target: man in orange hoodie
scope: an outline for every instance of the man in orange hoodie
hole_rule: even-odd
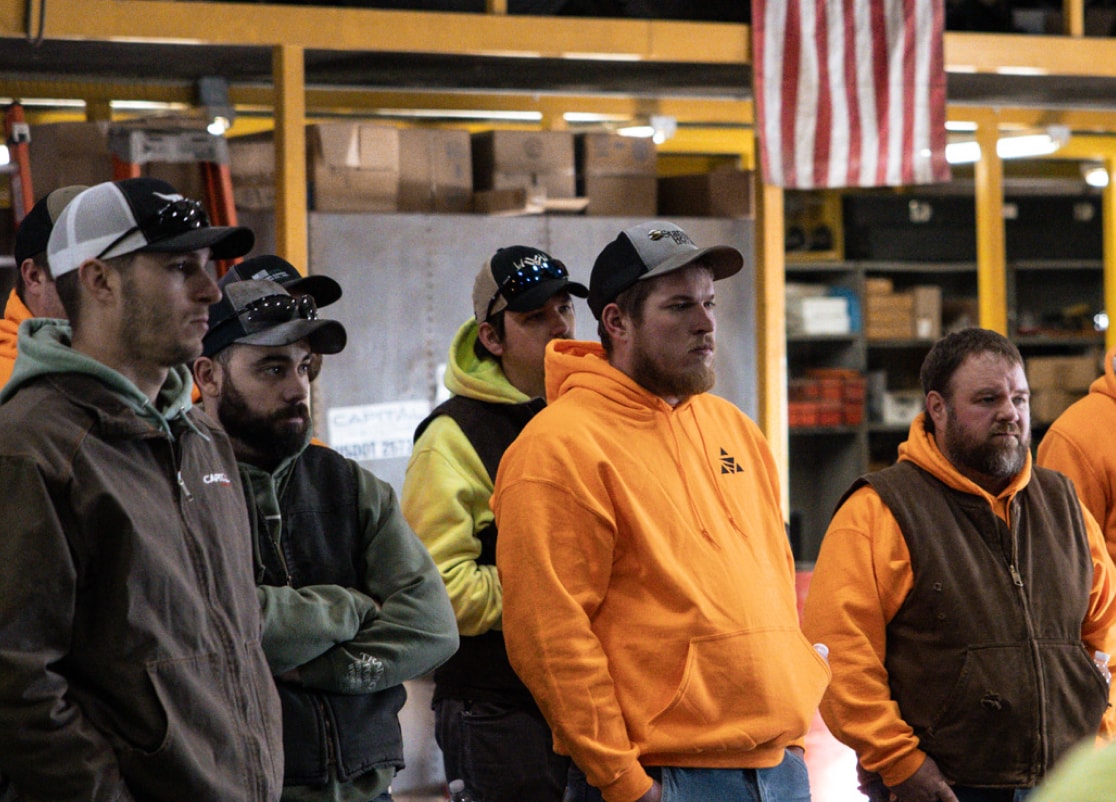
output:
[[[715,282],[739,272],[744,258],[731,246],[698,248],[682,229],[668,222],[648,222],[626,229],[598,255],[591,273],[588,304],[598,321],[602,344],[556,339],[547,346],[545,365],[548,405],[530,421],[500,461],[492,504],[500,534],[496,548],[503,593],[503,631],[510,661],[552,727],[556,752],[569,755],[607,802],[809,800],[809,785],[801,745],[829,675],[825,662],[802,636],[797,620],[793,559],[786,535],[777,468],[759,428],[730,402],[714,396]],[[566,800],[594,799],[593,792],[572,782]]]
[[[1099,527],[1062,474],[1031,465],[1029,391],[1019,351],[1001,335],[982,329],[966,329],[937,341],[921,367],[926,410],[914,420],[895,466],[860,478],[842,499],[823,541],[803,613],[806,637],[827,645],[833,678],[820,709],[831,731],[858,754],[863,787],[872,802],[1019,802],[1076,742],[1115,730],[1104,663],[1116,647],[1116,574]]]
[[[1116,561],[1116,369],[1116,347],[1105,355],[1105,374],[1093,382],[1087,395],[1073,404],[1053,422],[1038,446],[1037,461],[1039,465],[1062,472],[1073,480],[1080,498],[1103,528],[1110,556]]]
[[[36,203],[21,222],[15,237],[14,256],[16,267],[15,286],[8,298],[3,318],[0,322],[0,388],[8,383],[17,354],[17,334],[19,326],[24,320],[34,317],[67,318],[59,300],[48,264],[46,249],[54,222],[69,201],[87,187],[75,185],[53,190]]]

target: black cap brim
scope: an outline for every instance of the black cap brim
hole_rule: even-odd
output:
[[[135,251],[140,252],[167,253],[186,253],[208,248],[212,259],[233,259],[247,254],[255,244],[255,237],[251,228],[243,227],[208,226],[190,230],[152,242]]]
[[[298,319],[271,327],[265,330],[238,338],[232,341],[236,344],[264,346],[284,346],[304,339],[308,340],[313,353],[334,354],[343,350],[347,342],[347,332],[339,321],[318,319],[312,320]]]
[[[558,293],[563,291],[580,298],[586,298],[588,294],[588,288],[581,284],[565,278],[557,278],[552,280],[544,281],[517,295],[512,301],[508,303],[505,309],[516,312],[530,311],[541,307],[552,297]]]
[[[316,305],[319,309],[335,302],[342,297],[342,289],[338,282],[328,276],[320,275],[309,275],[290,282],[280,282],[290,293],[309,294],[314,300]]]

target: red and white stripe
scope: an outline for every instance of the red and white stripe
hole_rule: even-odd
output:
[[[757,122],[764,179],[769,184],[790,188],[903,185],[948,181],[951,175],[945,157],[945,116],[946,84],[943,55],[944,0],[753,0],[753,64]]]

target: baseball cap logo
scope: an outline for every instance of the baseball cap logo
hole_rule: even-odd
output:
[[[664,238],[668,238],[674,241],[678,245],[695,245],[685,232],[679,229],[653,229],[647,233],[651,241],[658,241]]]
[[[545,255],[539,254],[534,254],[522,258],[513,262],[513,266],[516,272],[524,270],[526,268],[538,268],[549,264],[549,260]]]

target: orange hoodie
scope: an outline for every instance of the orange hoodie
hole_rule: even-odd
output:
[[[886,785],[893,786],[909,778],[926,760],[918,740],[892,700],[884,660],[886,649],[886,628],[913,587],[909,550],[894,517],[873,488],[861,487],[836,511],[824,538],[805,603],[803,628],[809,639],[827,644],[834,678],[821,704],[822,716],[833,733],[856,752],[863,768],[881,775]],[[1108,557],[1100,527],[1082,506],[1094,567],[1094,581],[1080,638],[1090,650],[1116,654],[1116,637],[1109,631],[1116,623],[1116,569]],[[995,497],[958,472],[939,450],[934,438],[923,429],[924,413],[912,423],[907,441],[899,447],[899,460],[910,460],[951,487],[984,498],[999,517],[1007,523],[1011,500],[1031,478],[1031,458],[1006,489]],[[1116,713],[1111,705],[1102,722],[1100,734],[1111,737],[1116,731]]]
[[[1116,561],[1116,369],[1116,347],[1105,356],[1105,374],[1094,381],[1087,396],[1070,406],[1050,427],[1038,446],[1037,461],[1039,465],[1059,471],[1071,478],[1081,499],[1103,528],[1110,556]]]
[[[652,785],[642,765],[764,769],[781,763],[785,746],[801,742],[829,677],[827,666],[802,635],[796,617],[793,559],[785,533],[776,467],[758,428],[731,403],[704,393],[672,407],[608,364],[598,344],[556,340],[548,346],[546,365],[549,405],[524,430],[501,461],[492,504],[498,524],[497,560],[504,592],[503,628],[512,665],[532,692],[553,729],[556,749],[570,755],[608,802],[633,802]]]
[[[17,333],[21,322],[32,317],[31,313],[24,304],[13,289],[10,293],[5,308],[4,317],[0,322],[0,388],[7,384],[11,376],[14,363],[18,353],[17,346]]]

